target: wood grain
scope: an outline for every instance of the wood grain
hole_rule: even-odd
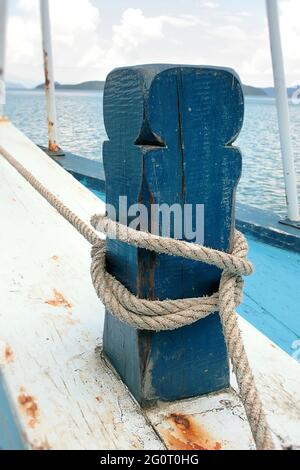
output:
[[[140,203],[149,209],[155,204],[179,204],[182,209],[190,203],[195,215],[197,203],[204,205],[204,245],[226,251],[230,249],[234,224],[235,191],[241,172],[241,154],[232,144],[242,127],[244,106],[241,85],[236,75],[231,70],[205,67],[155,65],[117,69],[108,76],[104,93],[104,121],[109,140],[104,143],[103,158],[106,177],[106,202],[116,208],[116,216],[119,221],[119,196],[127,196],[129,206]],[[134,330],[114,319],[108,311],[105,324],[104,348],[112,363],[141,404],[158,399],[171,400],[203,394],[225,388],[229,383],[229,373],[226,349],[218,315],[214,315],[194,325],[170,332],[152,333]],[[114,240],[108,240],[107,261],[109,271],[138,296],[150,299],[174,299],[208,295],[218,290],[220,272],[217,268],[179,258],[159,255],[129,246]],[[175,237],[173,221],[169,236]],[[163,236],[161,222],[156,232]]]

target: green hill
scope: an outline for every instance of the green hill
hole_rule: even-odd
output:
[[[87,81],[77,84],[61,84],[57,82],[55,82],[55,86],[56,90],[69,90],[96,91],[102,91],[104,88],[105,81]],[[40,84],[35,88],[36,90],[43,89],[44,89],[44,84]]]
[[[245,95],[248,96],[257,96],[266,97],[268,96],[266,92],[262,89],[250,86],[244,85],[243,86],[243,90]]]
[[[77,84],[62,84],[56,81],[55,86],[56,90],[66,90],[97,91],[101,91],[104,89],[105,81],[87,81]],[[269,95],[262,89],[245,85],[243,85],[243,91],[246,96],[257,96],[266,97]],[[34,89],[39,90],[44,88],[44,84],[40,84]]]

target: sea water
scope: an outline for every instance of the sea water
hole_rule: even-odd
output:
[[[269,210],[284,216],[286,210],[284,185],[275,100],[271,98],[253,98],[247,97],[245,103],[245,119],[243,128],[238,140],[233,144],[239,146],[243,155],[243,173],[238,188],[237,200],[244,203]],[[101,150],[103,141],[107,138],[104,126],[102,104],[103,92],[60,92],[56,94],[59,131],[59,144],[65,150],[92,159],[102,159]],[[7,96],[7,102],[6,111],[11,121],[31,139],[38,144],[47,145],[47,127],[45,109],[45,97],[43,91],[8,91]],[[291,130],[298,180],[300,180],[300,105],[290,104]]]

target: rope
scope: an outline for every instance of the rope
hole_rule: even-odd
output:
[[[107,308],[121,321],[127,323],[136,328],[156,331],[176,329],[193,323],[217,311],[219,304],[219,294],[216,293],[209,297],[180,299],[174,300],[155,301],[138,298],[129,291],[117,280],[106,271],[106,248],[104,240],[100,240],[92,247],[92,256],[91,275],[93,284],[98,296]],[[179,256],[200,261],[208,262],[208,253],[214,252],[212,256],[213,260],[212,264],[219,266],[221,257],[229,272],[235,273],[234,296],[234,306],[237,307],[241,303],[243,282],[241,276],[236,274],[237,266],[242,265],[243,269],[250,273],[253,269],[251,264],[242,257],[247,251],[247,245],[242,234],[236,231],[235,235],[233,253],[228,258],[227,263],[225,257],[226,253],[220,252],[198,245],[193,246],[194,257],[187,251],[188,243],[175,240],[177,245],[183,245]],[[161,253],[177,255],[173,245],[173,239],[163,238],[146,233],[136,231],[113,221],[104,216],[97,215],[92,218],[92,226],[100,228],[107,236],[113,234],[113,227],[117,227],[117,238],[121,241],[136,246]],[[134,233],[134,238],[129,234]]]
[[[159,301],[151,301],[137,298],[131,293],[118,281],[105,270],[105,241],[100,238],[91,227],[82,220],[42,184],[22,165],[8,153],[1,149],[2,156],[69,222],[92,244],[92,255],[91,276],[97,294],[111,313],[121,320],[136,328],[153,330],[155,331],[173,329],[196,322],[214,312],[219,311],[221,321],[228,352],[239,387],[241,399],[245,409],[256,445],[258,450],[270,450],[275,448],[266,418],[243,343],[238,323],[238,319],[235,309],[240,303],[242,298],[243,283],[242,276],[251,274],[253,270],[252,265],[247,260],[248,247],[244,236],[235,230],[233,249],[231,254],[177,240],[156,236],[148,233],[136,231],[111,220],[101,215],[94,216],[91,222],[94,227],[103,232],[108,236],[112,234],[121,241],[142,248],[156,252],[195,260],[219,267],[222,271],[219,292],[209,297]]]

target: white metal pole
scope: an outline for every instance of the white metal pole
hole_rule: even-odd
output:
[[[274,80],[276,91],[277,108],[281,147],[284,175],[285,181],[288,217],[291,221],[300,222],[299,208],[297,190],[297,180],[290,131],[290,121],[287,92],[285,76],[283,55],[279,19],[278,4],[277,0],[266,0],[267,13],[268,19],[270,40],[273,68]]]
[[[7,0],[0,0],[0,117],[4,118],[5,95],[5,64],[6,42],[6,35],[7,13]]]
[[[45,87],[47,111],[48,133],[48,148],[50,152],[59,152],[59,148],[57,142],[57,120],[56,113],[55,90],[53,56],[52,50],[51,27],[49,9],[49,0],[40,0],[41,22],[43,46],[44,71],[45,77]]]

